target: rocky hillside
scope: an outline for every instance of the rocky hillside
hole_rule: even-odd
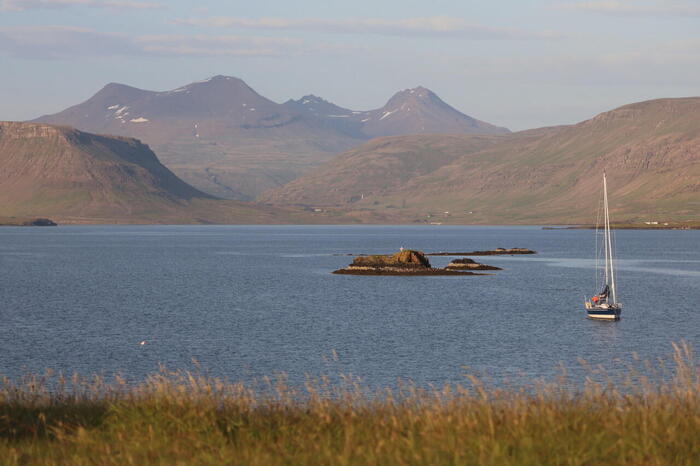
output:
[[[548,128],[492,137],[400,137],[376,141],[342,155],[328,164],[276,191],[266,194],[265,199],[276,204],[295,203],[384,216],[385,220],[447,223],[494,223],[595,222],[603,169],[608,173],[612,213],[615,220],[693,220],[700,215],[700,98],[655,100],[624,106],[575,125]]]
[[[165,165],[186,181],[199,189],[224,198],[251,200],[267,189],[279,187],[326,162],[334,155],[357,146],[378,135],[429,133],[488,133],[506,131],[464,115],[443,102],[434,93],[422,88],[400,92],[381,109],[365,112],[348,110],[311,95],[279,104],[261,96],[240,79],[227,76],[216,76],[209,79],[164,92],[147,91],[116,83],[109,84],[88,100],[56,114],[41,116],[36,122],[72,126],[84,131],[133,137],[144,141],[154,148]]]
[[[235,222],[276,223],[290,220],[274,209],[257,207],[233,201],[217,200],[185,183],[159,162],[148,146],[133,138],[99,136],[69,128],[34,123],[0,122],[0,217],[48,217],[62,223],[160,223]]]

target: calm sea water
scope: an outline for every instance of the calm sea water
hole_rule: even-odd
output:
[[[77,227],[0,229],[0,373],[12,377],[49,368],[65,372],[122,374],[135,381],[158,370],[160,363],[171,369],[192,369],[193,358],[209,374],[240,381],[283,372],[296,381],[308,374],[354,374],[373,386],[392,386],[400,378],[423,384],[461,381],[468,371],[492,377],[550,377],[560,362],[580,378],[579,357],[617,371],[635,354],[647,360],[669,356],[672,342],[684,340],[700,348],[700,231],[616,231],[619,259],[619,298],[624,304],[621,322],[599,322],[586,319],[582,306],[584,296],[594,293],[595,233],[587,230],[543,230],[537,227],[363,226],[85,226]],[[349,264],[352,258],[340,253],[394,253],[400,246],[428,251],[489,249],[497,247],[526,247],[539,251],[536,256],[484,257],[482,261],[505,269],[490,276],[454,277],[367,277],[331,275],[331,271]],[[449,257],[430,257],[433,265],[446,266]]]

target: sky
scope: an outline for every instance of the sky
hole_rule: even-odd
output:
[[[396,91],[421,85],[434,91],[449,104],[470,116],[515,130],[574,123],[622,105],[654,98],[700,96],[700,0],[418,0],[259,0],[253,1],[175,0],[0,0],[0,120],[24,120],[56,112],[87,99],[111,81],[151,90],[168,90],[218,74],[240,77],[259,93],[278,102],[312,93],[354,111],[381,107]]]

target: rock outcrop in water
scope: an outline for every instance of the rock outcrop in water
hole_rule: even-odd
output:
[[[25,222],[24,221],[23,226],[57,226],[57,223],[47,218],[37,218]]]
[[[461,259],[456,259],[450,262],[450,264],[445,268],[448,270],[502,270],[500,267],[492,266],[476,262],[474,260],[467,258]]]
[[[423,252],[412,250],[404,250],[392,255],[373,255],[356,257],[348,267],[334,271],[333,274],[372,275],[483,275],[469,271],[447,268],[433,268],[425,254]]]
[[[50,219],[46,218],[34,218],[12,217],[0,217],[0,226],[57,226],[57,223]]]
[[[537,252],[526,248],[497,248],[493,250],[478,251],[466,252],[442,252],[428,253],[425,255],[432,256],[476,256],[499,255],[511,255],[534,254]]]

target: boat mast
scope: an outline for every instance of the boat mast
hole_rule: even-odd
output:
[[[610,279],[610,284],[612,296],[612,302],[616,303],[616,295],[613,263],[612,244],[610,226],[608,202],[606,174],[604,170],[604,175],[603,179],[604,183],[604,205],[605,227],[605,259],[606,263],[605,266],[606,284],[608,284],[608,276]]]

